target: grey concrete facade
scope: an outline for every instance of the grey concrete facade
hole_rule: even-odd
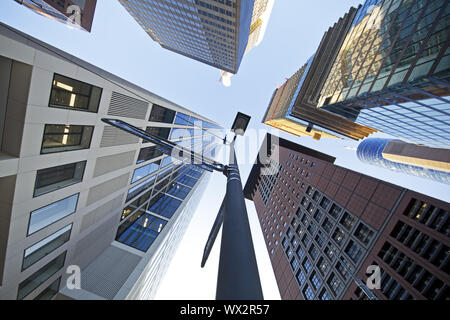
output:
[[[0,299],[19,299],[19,286],[30,279],[39,284],[22,298],[27,299],[41,298],[48,292],[48,288],[58,280],[57,290],[63,290],[60,294],[51,294],[52,298],[88,299],[129,298],[134,299],[151,298],[159,281],[144,281],[147,266],[150,261],[160,279],[166,269],[160,266],[167,264],[188,224],[195,208],[185,209],[192,206],[191,195],[207,181],[207,174],[203,174],[171,218],[165,218],[168,222],[147,252],[137,250],[115,240],[118,227],[128,220],[121,218],[125,203],[133,201],[148,189],[127,201],[127,193],[130,186],[134,186],[139,182],[131,182],[134,170],[138,167],[139,149],[153,145],[105,125],[100,118],[107,117],[116,117],[139,127],[183,128],[187,126],[148,121],[152,108],[156,104],[174,112],[185,114],[212,123],[207,119],[150,92],[3,24],[0,24],[0,128],[2,128],[0,158]],[[101,88],[102,92],[97,112],[87,112],[69,108],[55,108],[48,105],[55,73]],[[42,154],[43,136],[46,124],[62,124],[68,126],[94,126],[89,147],[79,150]],[[34,197],[37,171],[45,169],[86,160],[82,181]],[[79,195],[74,212],[29,235],[30,213],[75,194]],[[70,239],[46,254],[23,271],[24,251],[71,224]],[[102,294],[102,285],[97,278],[95,283],[89,283],[89,278],[110,262],[115,263],[110,275],[118,279],[113,290]],[[86,289],[63,291],[69,275],[66,271],[69,265],[80,266]],[[119,95],[136,102],[135,104],[122,103],[122,109],[113,98]],[[51,262],[65,253],[62,267],[52,270]],[[157,261],[152,260],[158,251],[164,258]],[[143,284],[147,286],[144,291],[136,289]],[[158,161],[165,157],[160,156],[148,161]],[[48,277],[38,272],[46,270]],[[174,166],[173,173],[179,167]]]

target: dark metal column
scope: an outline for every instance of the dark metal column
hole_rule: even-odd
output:
[[[241,180],[234,149],[235,142],[234,140],[230,146],[230,161],[228,167],[226,167],[227,183],[227,189],[225,203],[226,209],[224,213],[221,245],[216,298],[218,300],[263,300],[263,296],[251,234],[243,192]]]

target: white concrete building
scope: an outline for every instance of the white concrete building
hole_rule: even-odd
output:
[[[209,133],[218,125],[203,117],[8,26],[0,23],[0,299],[148,299],[152,297],[187,226],[209,177],[209,173],[189,164],[183,164],[163,155],[150,143],[103,123],[101,117],[118,118],[165,138],[180,142],[183,146],[216,145],[215,136]],[[69,289],[78,282],[67,272],[81,268],[81,289]],[[209,129],[194,131],[193,122]],[[193,133],[198,137],[177,139]]]

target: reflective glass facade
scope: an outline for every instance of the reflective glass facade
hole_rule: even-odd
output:
[[[254,0],[241,1],[237,0],[223,1],[201,0],[118,0],[154,41],[158,42],[162,47],[202,62],[229,72],[236,73],[247,45],[250,29]]]
[[[395,162],[383,158],[382,153],[387,144],[392,140],[388,139],[372,138],[363,140],[359,145],[357,151],[357,155],[360,160],[364,162],[382,167],[393,171],[400,172],[425,178],[430,179],[444,183],[450,184],[450,173],[435,170],[422,167]]]
[[[450,9],[448,1],[436,0],[367,0],[359,10],[333,64],[332,68],[322,89],[318,105],[323,109],[342,116],[355,122],[412,142],[437,147],[450,148],[450,105],[449,101],[450,91],[450,53],[447,40],[450,28]]]

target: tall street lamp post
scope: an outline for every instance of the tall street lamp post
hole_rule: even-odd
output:
[[[182,148],[173,142],[154,135],[120,120],[103,118],[102,121],[155,144],[161,152],[184,161],[188,159],[193,163],[209,171],[218,171],[223,173],[227,178],[226,192],[205,247],[201,265],[204,266],[220,229],[223,224],[216,295],[216,300],[263,300],[263,296],[246,207],[243,192],[239,169],[235,153],[235,143],[238,135],[244,135],[251,117],[239,112],[234,121],[231,130],[234,134],[230,147],[229,161],[228,165],[224,165],[186,148]],[[224,145],[228,141],[224,137]]]

